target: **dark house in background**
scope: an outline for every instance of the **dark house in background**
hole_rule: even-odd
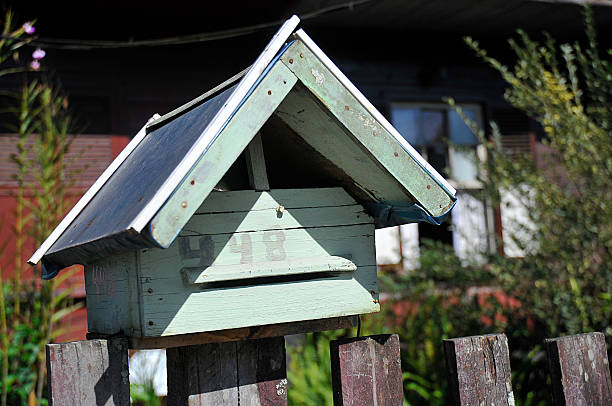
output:
[[[301,26],[404,136],[435,167],[446,175],[458,191],[459,202],[451,217],[454,227],[432,228],[422,224],[384,230],[377,235],[378,260],[380,264],[403,263],[411,267],[418,256],[419,238],[436,238],[453,245],[459,256],[467,256],[476,251],[499,249],[491,236],[503,232],[504,213],[477,198],[479,186],[474,159],[478,152],[477,140],[442,100],[449,95],[481,126],[493,119],[501,128],[504,144],[520,153],[535,153],[539,129],[521,113],[511,108],[503,99],[504,84],[496,73],[475,57],[461,38],[470,34],[502,61],[512,62],[506,40],[519,27],[532,34],[548,31],[561,41],[582,38],[583,20],[578,0],[453,0],[365,0],[348,2],[340,0],[276,0],[264,2],[222,2],[208,3],[188,1],[175,5],[158,2],[81,2],[64,8],[52,2],[7,4],[17,12],[18,21],[37,19],[36,28],[48,56],[43,60],[70,96],[70,104],[86,130],[74,143],[72,154],[79,157],[72,170],[81,169],[74,191],[75,196],[83,192],[154,113],[166,113],[229,78],[249,66],[283,20],[295,13],[302,18]],[[13,152],[15,137],[4,133],[0,137],[0,209],[9,223],[15,203],[11,193],[15,188],[8,156]],[[609,48],[612,28],[612,1],[594,0],[595,16],[603,49]],[[85,324],[75,319],[80,330],[68,338],[81,338]],[[10,238],[10,227],[3,227],[0,241]],[[448,148],[445,138],[468,148]],[[3,81],[2,87],[15,86],[9,81]],[[505,213],[507,222],[513,213]],[[50,41],[60,37],[67,41]]]

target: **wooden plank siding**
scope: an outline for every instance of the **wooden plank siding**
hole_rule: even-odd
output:
[[[359,205],[332,207],[342,189],[331,190],[331,202],[319,191],[311,194],[311,189],[297,189],[282,192],[280,196],[291,194],[293,203],[275,197],[276,191],[250,193],[251,199],[235,199],[231,211],[203,215],[197,214],[186,224],[181,235],[168,249],[141,250],[139,258],[144,336],[161,336],[220,330],[255,325],[262,325],[294,321],[335,317],[371,312],[379,310],[372,220]],[[279,261],[306,260],[313,258],[320,260],[334,256],[344,257],[356,265],[356,271],[319,275],[314,278],[252,281],[246,279],[230,285],[185,285],[180,272],[183,268],[201,269],[205,275],[208,269],[214,274],[216,266],[255,264],[259,266]],[[240,196],[247,196],[244,192],[213,192],[203,206],[218,207],[214,200],[236,193]],[[266,275],[255,272],[250,278]],[[281,205],[286,209],[281,213],[276,209]],[[329,305],[333,297],[334,306]]]
[[[267,192],[244,191],[230,192],[212,192],[186,225],[177,240],[167,249],[146,249],[86,265],[87,290],[92,293],[88,306],[90,332],[102,334],[122,333],[136,337],[155,337],[197,333],[308,320],[324,319],[379,311],[373,221],[353,199],[340,188],[273,190]]]
[[[74,182],[74,188],[83,189],[91,185],[109,164],[113,157],[113,135],[82,135],[75,138],[65,158],[66,166],[66,179]],[[13,176],[18,170],[17,165],[10,160],[11,154],[17,153],[16,145],[19,139],[16,134],[0,134],[0,193],[6,193],[10,190],[15,190],[19,186]],[[35,141],[31,138],[26,144],[29,160],[35,159]],[[31,175],[26,178],[26,182],[33,182],[35,178]]]
[[[130,390],[128,364],[128,348],[126,339],[114,338],[115,339],[81,341],[59,344],[46,344],[46,353],[48,388],[49,393],[48,397],[50,406],[74,405],[79,406],[99,405],[118,406],[125,406],[130,404]]]

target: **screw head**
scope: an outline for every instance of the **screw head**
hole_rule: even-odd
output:
[[[289,63],[292,64],[293,63],[293,59],[289,59]]]
[[[188,205],[186,201],[184,201],[181,203],[181,207],[186,208]]]
[[[152,288],[148,288],[147,292],[151,294],[152,292],[153,294],[153,289]]]
[[[267,94],[270,95],[272,94],[271,90],[268,90]]]

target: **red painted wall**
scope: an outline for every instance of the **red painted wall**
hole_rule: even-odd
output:
[[[93,136],[87,135],[76,139],[67,157],[68,162],[75,158],[75,163],[69,166],[68,173],[72,172],[78,174],[75,185],[64,203],[68,211],[102,172],[127,144],[131,138],[124,136],[98,135]],[[12,178],[16,168],[9,160],[10,154],[14,152],[14,137],[10,135],[0,135],[0,247],[5,247],[1,254],[0,263],[3,278],[12,276],[16,267],[15,253],[16,249],[14,232],[16,207],[16,184]],[[60,342],[84,339],[87,331],[87,322],[85,305],[64,319],[61,326],[66,332],[56,340]],[[62,272],[72,272],[72,276],[59,286],[60,290],[70,287],[73,291],[72,296],[85,304],[85,292],[82,266],[76,265]],[[22,280],[33,281],[37,284],[44,283],[38,275],[33,275],[33,268],[25,264],[27,260],[36,248],[31,240],[27,240],[24,246],[20,263],[23,264]]]

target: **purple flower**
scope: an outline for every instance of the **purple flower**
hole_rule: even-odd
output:
[[[37,60],[33,60],[30,64],[30,68],[36,71],[40,69],[40,62]]]
[[[46,53],[45,51],[39,48],[38,48],[33,52],[32,57],[33,59],[38,60],[39,60],[45,57]]]
[[[32,22],[25,22],[22,27],[25,33],[28,34],[33,34],[35,31],[35,27],[30,23]]]

